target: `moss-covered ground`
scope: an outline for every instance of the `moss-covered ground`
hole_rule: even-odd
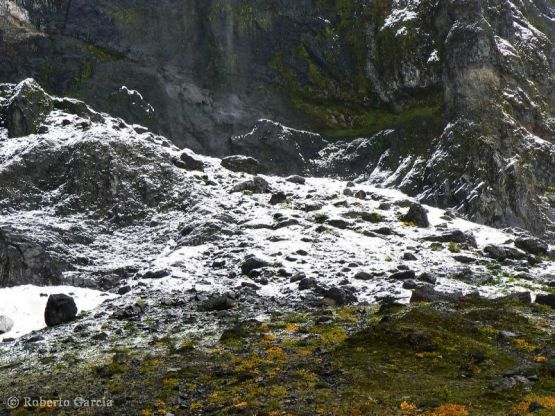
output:
[[[433,415],[437,416],[555,414],[555,365],[554,310],[534,305],[478,299],[465,299],[456,304],[427,304],[347,307],[275,314],[265,322],[246,321],[226,330],[219,341],[209,345],[194,336],[162,338],[147,349],[116,349],[101,363],[68,357],[52,360],[47,371],[0,381],[0,389],[16,396],[32,395],[48,397],[56,392],[64,397],[103,397],[115,401],[112,408],[61,410],[57,408],[21,408],[11,411],[11,415],[44,414],[215,415]],[[516,376],[520,381],[511,385]]]

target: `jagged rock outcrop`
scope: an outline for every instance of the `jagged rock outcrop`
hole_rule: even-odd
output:
[[[167,228],[154,229],[142,236],[133,227],[148,224],[157,213],[176,212],[191,203],[202,194],[186,175],[190,166],[176,166],[175,161],[184,153],[164,139],[139,126],[130,126],[122,121],[96,112],[82,102],[72,99],[52,97],[44,92],[34,80],[28,79],[17,85],[1,84],[0,119],[0,255],[0,287],[28,284],[45,285],[67,284],[110,288],[136,271],[148,252],[159,248],[170,237]],[[111,239],[139,244],[132,254],[125,251],[119,261],[116,249],[111,260],[102,254]],[[25,117],[11,118],[14,109]]]

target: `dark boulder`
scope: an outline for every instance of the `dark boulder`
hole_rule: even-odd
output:
[[[549,306],[555,309],[555,294],[538,294],[536,297],[536,303]]]
[[[302,185],[303,185],[306,183],[306,179],[302,176],[298,175],[294,175],[287,177],[286,180],[291,183]]]
[[[179,159],[175,160],[174,163],[177,167],[187,170],[204,171],[204,167],[205,167],[204,163],[200,160],[191,155],[187,151],[183,151],[179,157]]]
[[[407,213],[402,218],[403,221],[415,224],[416,226],[422,228],[426,228],[430,226],[429,222],[426,209],[421,205],[417,203],[411,203],[410,207]]]
[[[425,237],[421,240],[426,241],[444,243],[455,243],[472,247],[476,248],[477,246],[476,239],[472,233],[466,233],[460,230],[450,230],[439,234]]]
[[[349,290],[345,288],[331,287],[323,292],[324,298],[330,299],[334,304],[338,306],[342,306],[356,302],[357,300],[356,296]]]
[[[272,194],[272,195],[269,202],[270,205],[276,205],[284,202],[287,200],[287,196],[284,192],[280,191],[279,192]]]
[[[253,158],[248,156],[238,155],[235,155],[224,158],[221,162],[221,166],[229,170],[236,172],[241,172],[245,173],[254,174],[262,173],[262,167],[259,161]]]
[[[367,281],[371,280],[373,279],[373,275],[369,273],[365,272],[359,272],[354,275],[354,279],[358,280]]]
[[[243,274],[249,274],[251,271],[270,266],[269,262],[265,260],[255,256],[250,256],[246,258],[245,259],[241,266],[241,270]]]
[[[462,299],[462,293],[446,293],[437,291],[432,287],[428,286],[425,286],[414,289],[410,299],[410,303],[429,302],[437,302],[441,301],[448,302],[454,302]]]
[[[416,275],[416,273],[412,270],[404,270],[392,274],[391,276],[390,274],[390,278],[394,280],[400,280],[415,279]]]
[[[483,252],[490,258],[500,261],[507,260],[505,259],[521,260],[526,258],[527,254],[521,250],[513,247],[504,246],[500,246],[491,244],[484,247]]]
[[[270,193],[270,187],[267,181],[261,177],[255,176],[254,178],[239,183],[232,188],[232,192],[242,192],[247,191],[256,194]]]
[[[64,294],[54,294],[49,297],[44,314],[46,326],[54,326],[69,322],[75,319],[77,315],[77,307],[73,298]]]
[[[225,295],[218,295],[220,296],[215,296],[208,299],[201,304],[199,308],[202,311],[208,312],[213,311],[221,311],[228,310],[234,307],[235,303],[229,296]]]
[[[515,240],[515,246],[529,253],[536,255],[546,255],[548,251],[548,244],[540,239],[533,237],[522,237]]]

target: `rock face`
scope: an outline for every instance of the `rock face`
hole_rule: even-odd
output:
[[[55,294],[49,296],[45,311],[45,323],[49,326],[54,326],[69,322],[75,319],[77,314],[77,307],[73,298],[64,294]]]
[[[551,142],[555,136],[555,88],[553,8],[543,0],[516,3],[507,0],[387,1],[298,2],[282,0],[273,5],[245,0],[219,1],[215,0],[115,1],[60,0],[13,0],[0,7],[0,24],[3,40],[0,50],[0,79],[16,82],[31,75],[45,84],[48,90],[84,98],[100,109],[143,124],[172,138],[176,143],[217,155],[240,153],[254,156],[273,173],[311,173],[354,178],[358,176],[388,186],[395,186],[431,205],[455,208],[473,220],[497,226],[519,226],[540,235],[551,231],[555,154]],[[317,135],[258,120],[269,116],[294,127],[316,131]]]
[[[51,255],[38,244],[29,240],[28,237],[22,235],[12,230],[0,228],[0,287],[12,286],[25,284],[46,285],[53,285],[61,283],[62,271],[65,265],[60,262],[53,259]]]

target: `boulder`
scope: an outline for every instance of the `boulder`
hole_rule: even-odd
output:
[[[429,222],[426,209],[421,205],[417,203],[411,203],[408,212],[402,218],[403,221],[413,223],[418,227],[425,228],[429,227]]]
[[[546,255],[548,251],[548,244],[542,240],[534,237],[522,237],[515,240],[515,246],[525,251],[534,255]]]
[[[536,297],[536,303],[549,306],[555,309],[555,294],[538,294]]]
[[[460,230],[449,230],[439,234],[425,237],[421,240],[426,241],[444,243],[455,243],[468,246],[476,248],[477,246],[476,239],[472,233],[466,233]]]
[[[298,175],[294,175],[287,177],[286,180],[291,183],[302,185],[303,185],[306,183],[306,179],[302,176]]]
[[[209,298],[200,305],[199,309],[206,312],[215,311],[220,311],[227,310],[233,308],[235,303],[229,296],[225,295],[220,295]]]
[[[2,112],[1,116],[8,131],[9,137],[20,137],[32,134],[36,134],[40,125],[53,107],[51,98],[45,92],[33,79],[26,79],[17,85],[14,92],[7,105]]]
[[[355,295],[349,291],[345,289],[336,287],[332,287],[326,290],[325,290],[323,294],[324,298],[330,299],[334,304],[338,306],[342,306],[353,303],[357,301],[357,299]]]
[[[419,287],[413,290],[410,300],[410,303],[429,302],[435,302],[442,301],[451,302],[460,300],[462,297],[462,293],[448,293],[440,292],[436,291],[433,287],[427,286],[422,286],[424,287]]]
[[[256,256],[250,256],[246,258],[245,259],[241,266],[241,270],[243,274],[249,274],[251,271],[270,266],[269,262]]]
[[[229,170],[236,172],[240,172],[252,174],[257,174],[262,172],[262,167],[259,161],[252,157],[240,155],[234,155],[224,158],[221,162],[221,166]]]
[[[14,325],[14,321],[10,318],[6,316],[0,315],[0,334],[10,332]]]
[[[270,189],[269,185],[267,181],[261,177],[255,176],[254,178],[239,183],[232,188],[231,193],[248,191],[257,194],[269,193]]]
[[[77,315],[77,307],[73,298],[64,294],[55,294],[50,296],[47,302],[44,315],[47,326],[54,326],[69,322],[75,319]]]
[[[174,161],[174,164],[178,167],[183,169],[188,170],[204,171],[204,167],[205,167],[204,163],[200,160],[194,157],[185,151],[183,151],[179,157],[179,159]]]
[[[272,195],[269,202],[270,205],[276,205],[285,202],[287,198],[287,196],[284,192],[280,191],[279,192],[272,194]]]
[[[415,279],[416,277],[416,273],[412,270],[404,270],[391,274],[390,277],[391,279],[396,280],[400,280]]]

